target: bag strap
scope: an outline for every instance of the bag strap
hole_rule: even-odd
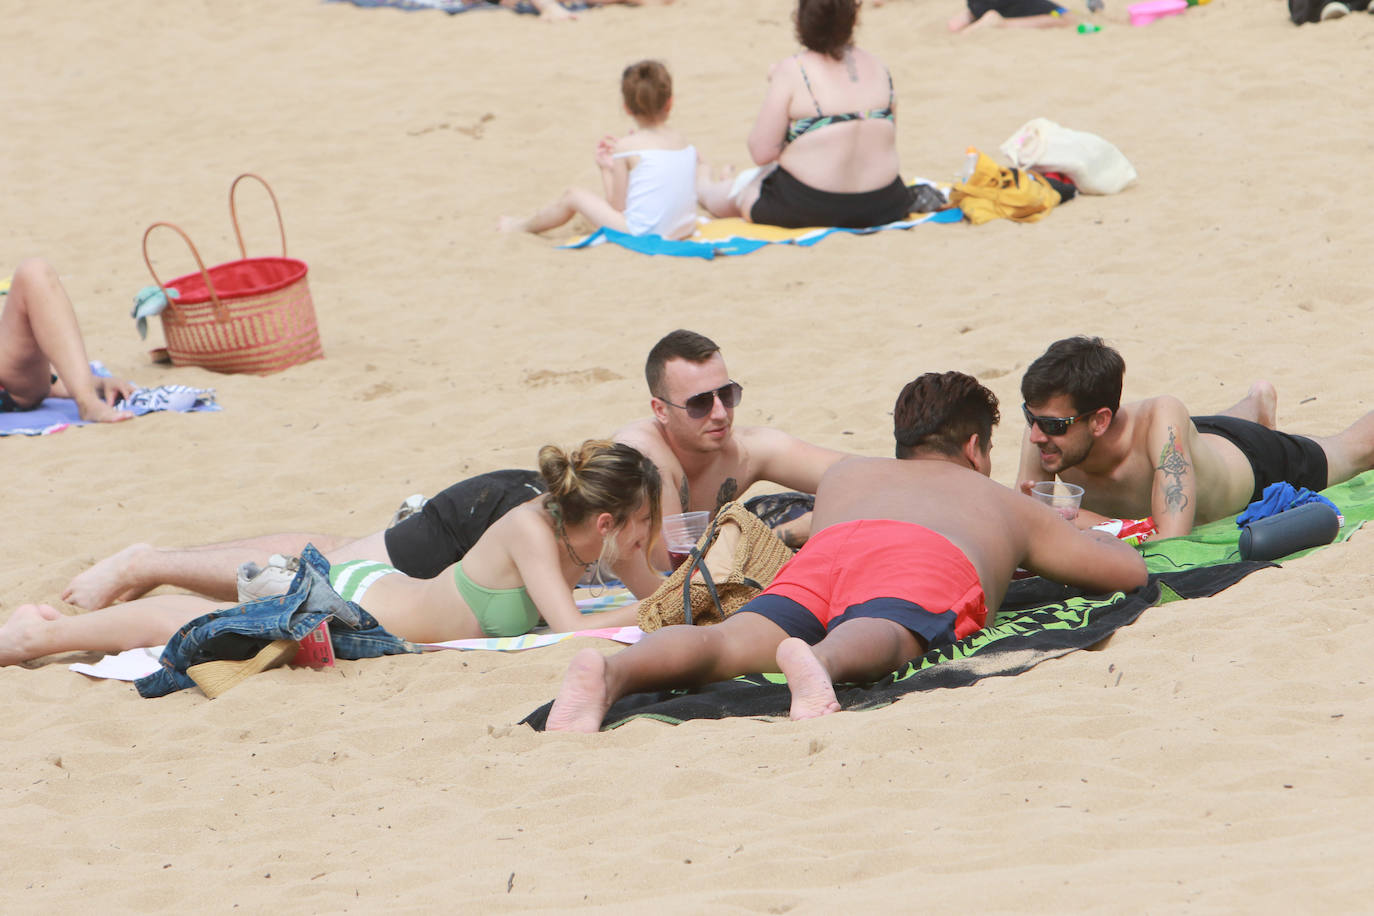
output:
[[[263,186],[271,200],[276,214],[281,239],[282,257],[287,257],[287,246],[283,220],[277,199],[270,186],[262,177],[254,173],[244,173],[237,176],[231,184],[229,195],[229,202],[231,219],[242,258],[248,258],[237,216],[235,192],[239,182],[245,178],[253,178]]]
[[[225,324],[231,319],[228,310],[218,296],[212,282],[195,245],[181,228],[169,222],[154,222],[145,232],[142,244],[145,263],[150,273],[174,314],[181,318],[175,300],[169,296],[165,287],[153,268],[148,251],[148,238],[154,229],[164,226],[171,229],[181,236],[188,246],[197,264],[215,309],[216,320]]]
[[[705,562],[705,556],[719,535],[719,526],[721,514],[718,510],[705,536],[699,545],[694,545],[689,554],[689,558],[686,562],[687,569],[682,588],[684,619],[687,625],[693,625],[693,618],[691,604],[691,579],[695,572],[700,571],[705,585],[718,613],[723,616],[723,611],[714,580]]]

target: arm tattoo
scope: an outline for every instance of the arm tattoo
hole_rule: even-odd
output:
[[[718,491],[716,501],[715,511],[718,511],[726,503],[735,499],[738,493],[738,484],[736,478],[728,477],[721,485]]]
[[[682,511],[686,512],[690,510],[689,495],[689,484],[685,473],[679,488],[679,495]]]
[[[1175,429],[1170,425],[1168,441],[1161,451],[1158,465],[1156,469],[1165,475],[1164,492],[1166,509],[1171,512],[1181,512],[1188,504],[1188,499],[1184,491],[1184,479],[1190,470],[1190,465],[1178,443]]]

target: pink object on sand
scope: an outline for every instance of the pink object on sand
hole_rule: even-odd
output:
[[[1186,0],[1147,0],[1147,2],[1134,3],[1127,8],[1132,26],[1141,26],[1149,24],[1157,19],[1178,14],[1186,10],[1188,6]]]

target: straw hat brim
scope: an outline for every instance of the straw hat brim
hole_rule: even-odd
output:
[[[228,660],[218,660],[201,663],[187,668],[187,674],[200,688],[208,698],[213,699],[235,686],[248,677],[266,670],[289,662],[300,648],[299,643],[291,639],[280,639],[267,644],[252,658],[240,661]]]

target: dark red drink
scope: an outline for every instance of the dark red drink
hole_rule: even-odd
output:
[[[677,552],[671,548],[668,549],[668,554],[673,572],[675,571],[689,558],[691,548],[687,547],[681,552]]]

